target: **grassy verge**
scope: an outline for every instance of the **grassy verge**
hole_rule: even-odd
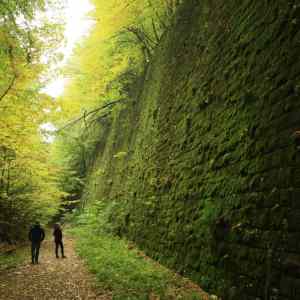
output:
[[[19,248],[15,251],[7,253],[0,253],[0,271],[2,271],[8,269],[13,268],[23,263],[28,255],[28,254],[25,247],[20,247],[22,248]]]
[[[68,231],[76,238],[77,242],[76,250],[79,254],[86,262],[90,271],[95,274],[100,288],[111,291],[114,300],[159,300],[169,300],[173,299],[194,300],[208,299],[203,297],[204,293],[198,287],[187,280],[172,272],[144,255],[130,243],[125,240],[116,237],[104,230],[103,221],[106,217],[101,214],[89,211],[82,215],[77,220]]]

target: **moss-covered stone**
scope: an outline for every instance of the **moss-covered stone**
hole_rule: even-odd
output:
[[[116,111],[105,132],[100,138],[103,142],[91,173],[85,197],[116,202],[111,217],[115,231],[133,240],[151,256],[191,277],[202,285],[227,299],[300,299],[298,272],[289,273],[283,258],[299,251],[300,215],[300,154],[292,137],[300,125],[300,75],[299,52],[300,48],[299,5],[297,0],[273,1],[271,6],[268,1],[237,0],[219,1],[201,0],[184,1],[175,19],[174,27],[170,29],[154,56],[145,75],[133,88],[135,93],[129,103]],[[297,270],[297,263],[291,260],[289,268]]]

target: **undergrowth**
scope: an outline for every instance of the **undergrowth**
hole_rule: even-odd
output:
[[[2,271],[8,269],[13,268],[21,264],[25,261],[26,257],[28,254],[23,246],[22,248],[20,248],[15,251],[7,253],[0,253],[0,271]]]
[[[77,241],[76,249],[80,256],[85,260],[90,271],[96,275],[97,281],[100,288],[111,291],[114,300],[145,300],[149,299],[158,300],[178,299],[189,300],[202,300],[198,291],[189,287],[187,289],[187,281],[181,277],[160,265],[147,257],[133,245],[129,242],[125,240],[115,236],[111,232],[108,217],[110,207],[104,207],[102,203],[98,204],[86,209],[84,213],[73,216],[69,227],[68,232],[75,236]]]

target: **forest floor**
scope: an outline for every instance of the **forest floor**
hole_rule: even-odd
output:
[[[184,300],[189,299],[209,299],[208,295],[201,290],[198,286],[174,273],[174,277],[179,284],[168,285],[169,296],[161,298],[153,293],[148,293],[146,298],[125,297],[117,292],[102,288],[94,274],[89,272],[85,262],[75,254],[75,244],[74,239],[68,237],[64,239],[65,250],[67,258],[56,258],[54,252],[54,242],[47,240],[43,242],[40,252],[39,264],[35,265],[31,265],[30,249],[25,249],[28,255],[23,263],[15,267],[0,271],[0,300],[76,300],[85,300],[92,299],[107,300],[118,299],[122,300],[143,299],[151,300],[174,299],[180,299]],[[157,262],[149,263],[157,265],[157,273],[160,273],[161,266]],[[141,258],[147,262],[150,259],[146,257]],[[194,296],[189,297],[191,291]]]
[[[97,289],[95,279],[87,270],[84,264],[75,253],[74,248],[74,241],[68,238],[64,240],[67,258],[63,259],[62,258],[56,259],[54,252],[54,242],[47,240],[42,243],[40,253],[39,264],[31,265],[30,250],[28,247],[28,258],[26,262],[17,267],[0,272],[0,300],[44,300],[97,299],[102,300],[111,299],[111,295],[106,292],[102,292]]]

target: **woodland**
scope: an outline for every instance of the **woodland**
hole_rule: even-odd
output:
[[[108,117],[112,112],[114,107],[122,102],[128,96],[130,84],[140,76],[151,59],[153,51],[160,41],[162,35],[167,29],[177,5],[176,1],[92,1],[95,8],[92,17],[96,22],[88,38],[78,45],[66,67],[62,71],[66,77],[71,79],[62,96],[57,99],[53,99],[43,92],[43,86],[58,72],[54,66],[63,58],[57,50],[63,41],[63,17],[50,17],[44,12],[51,9],[58,12],[61,1],[26,0],[16,1],[1,1],[0,7],[1,19],[1,38],[0,103],[1,117],[0,142],[1,148],[0,175],[0,241],[5,242],[15,242],[25,237],[28,226],[37,219],[46,224],[52,218],[61,214],[64,210],[80,206],[79,201],[85,182],[86,173],[89,165],[95,157],[95,147],[97,139],[92,125],[100,118]],[[53,143],[47,143],[47,130],[41,127],[47,123],[53,124],[57,129]]]
[[[66,43],[63,9],[66,2],[58,0],[0,0],[0,299],[200,300],[214,299],[235,300],[300,300],[300,158],[300,101],[300,5],[299,0],[88,0],[93,7],[87,16],[92,23],[88,33],[76,45],[70,57],[66,61],[61,50]],[[46,239],[43,243],[41,264],[37,266],[28,265],[28,229],[37,221],[46,229]],[[61,261],[54,258],[51,229],[56,222],[62,224],[67,258]],[[47,86],[54,78],[65,78],[64,92],[55,98],[46,93]],[[27,279],[38,278],[33,285]]]
[[[179,1],[167,0],[110,1],[102,0],[91,1],[94,7],[90,17],[95,23],[88,36],[77,46],[67,64],[63,69],[57,67],[63,59],[59,49],[64,42],[64,18],[59,12],[65,4],[61,0],[5,0],[0,2],[0,215],[0,299],[18,299],[26,297],[37,299],[79,299],[149,299],[160,299],[158,295],[169,293],[171,298],[183,295],[190,299],[199,299],[199,294],[205,295],[199,287],[180,278],[155,263],[135,249],[134,245],[111,236],[107,214],[99,210],[103,203],[87,203],[81,199],[87,182],[87,174],[97,155],[99,120],[110,118],[116,107],[122,105],[130,95],[132,83],[143,75],[161,38],[170,26]],[[64,265],[54,260],[45,259],[39,269],[28,269],[27,238],[30,227],[36,222],[49,227],[55,222],[60,222],[71,228],[69,233],[78,240],[77,251],[85,259],[91,272],[100,271],[97,291],[87,283],[91,279],[73,252],[73,242],[66,238],[68,263]],[[44,92],[48,82],[59,75],[69,78],[63,94],[55,99]],[[85,227],[81,228],[83,224],[88,226],[88,230],[100,236],[90,244],[92,236],[85,236]],[[52,253],[48,240],[42,250],[50,258]],[[102,267],[92,259],[96,257],[101,258]],[[106,248],[104,252],[99,250],[104,244]],[[38,279],[34,282],[30,281],[32,276]],[[104,264],[112,265],[108,270]],[[51,130],[44,124],[51,124]],[[65,277],[71,282],[66,284]],[[103,232],[98,228],[105,228]]]

